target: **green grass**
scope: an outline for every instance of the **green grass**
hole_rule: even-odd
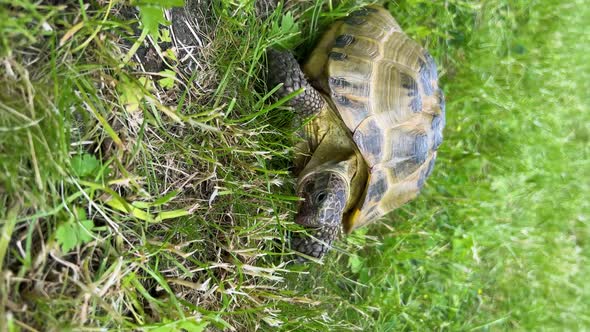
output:
[[[261,88],[263,50],[274,42],[298,49],[297,55],[303,59],[325,26],[354,8],[348,3],[320,10],[294,8],[296,27],[276,13],[265,23],[255,17],[253,4],[224,1],[200,9],[203,47],[192,53],[201,68],[187,74],[173,58],[166,58],[175,73],[173,87],[160,75],[145,74],[135,58],[123,66],[123,40],[135,41],[132,24],[115,15],[119,7],[84,8],[74,5],[37,5],[23,0],[1,10],[0,181],[0,330],[54,330],[95,327],[200,331],[206,326],[229,330],[358,330],[385,331],[412,330],[590,330],[590,289],[585,280],[590,273],[589,177],[589,38],[584,28],[590,19],[589,1],[396,1],[388,6],[407,33],[426,45],[438,61],[447,100],[447,125],[435,171],[420,197],[382,221],[344,239],[322,264],[287,265],[289,251],[284,244],[294,216],[293,180],[287,170],[291,161],[289,113],[269,100]]]

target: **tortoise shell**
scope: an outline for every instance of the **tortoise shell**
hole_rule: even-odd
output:
[[[333,25],[320,41],[304,67],[304,71],[314,85],[326,95],[350,132],[352,138],[368,167],[369,176],[363,196],[353,211],[343,223],[346,232],[376,220],[414,198],[418,194],[432,170],[435,162],[437,149],[442,141],[445,122],[445,106],[443,92],[439,89],[436,63],[428,52],[405,34],[390,13],[382,7],[371,6],[355,12]]]

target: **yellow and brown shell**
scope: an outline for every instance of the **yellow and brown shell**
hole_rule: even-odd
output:
[[[311,81],[328,95],[341,118],[350,131],[354,142],[368,167],[369,174],[363,196],[344,224],[344,230],[348,231],[374,221],[416,197],[433,168],[437,150],[443,139],[442,133],[445,122],[445,106],[443,92],[439,89],[436,63],[428,52],[405,34],[390,13],[382,7],[371,6],[352,13],[346,18],[334,24],[321,40],[304,67],[304,71]]]

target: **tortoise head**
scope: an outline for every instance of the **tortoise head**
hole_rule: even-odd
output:
[[[349,194],[349,183],[344,176],[339,173],[332,170],[322,170],[307,175],[299,182],[298,189],[298,196],[304,199],[299,204],[298,211],[295,222],[305,227],[309,236],[295,236],[292,240],[292,248],[299,252],[312,257],[321,258],[328,250],[331,244],[339,235],[341,228],[343,215],[347,202]]]

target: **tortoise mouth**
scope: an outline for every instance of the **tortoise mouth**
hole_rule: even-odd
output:
[[[318,227],[319,224],[313,217],[300,212],[295,218],[295,223],[309,229],[317,229],[321,227]]]

